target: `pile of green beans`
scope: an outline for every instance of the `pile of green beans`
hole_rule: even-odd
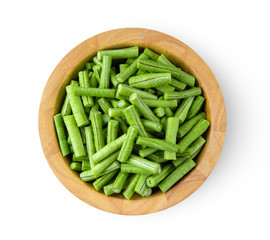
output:
[[[104,50],[99,50],[94,58],[85,64],[85,68],[78,73],[78,79],[72,80],[66,88],[66,94],[61,111],[53,117],[60,149],[63,156],[67,156],[70,160],[70,169],[77,171],[82,181],[90,182],[97,191],[103,190],[104,195],[121,194],[128,200],[135,194],[146,197],[159,190],[166,192],[196,166],[196,158],[206,141],[204,136],[211,123],[206,119],[206,114],[202,109],[205,99],[202,95],[202,89],[195,85],[195,77],[187,73],[169,61],[164,54],[159,55],[148,48],[141,49],[137,46],[127,48]]]

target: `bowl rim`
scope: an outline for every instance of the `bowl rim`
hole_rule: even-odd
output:
[[[171,207],[185,199],[200,187],[214,168],[220,156],[224,142],[226,131],[226,114],[225,105],[221,90],[215,77],[211,70],[198,54],[185,44],[179,40],[173,37],[158,31],[141,28],[120,28],[101,33],[87,39],[72,49],[57,65],[49,78],[43,91],[39,109],[39,132],[42,148],[47,161],[56,176],[60,181],[70,192],[83,201],[92,206],[105,211],[118,214],[131,215],[141,215],[160,211]],[[163,53],[174,63],[179,66],[184,70],[195,76],[197,84],[202,88],[206,103],[207,119],[211,121],[211,126],[208,131],[207,136],[207,142],[197,159],[198,164],[191,172],[165,194],[161,193],[145,198],[131,200],[127,200],[123,198],[111,196],[105,196],[103,193],[95,191],[91,185],[80,180],[77,174],[69,169],[67,158],[63,158],[59,149],[53,123],[53,116],[60,109],[56,107],[63,98],[65,93],[65,87],[71,78],[75,78],[78,70],[82,68],[86,62],[94,56],[97,50],[122,47],[132,46],[137,45],[144,48],[148,47],[152,50],[158,53]]]

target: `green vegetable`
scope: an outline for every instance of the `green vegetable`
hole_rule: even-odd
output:
[[[53,119],[60,148],[63,156],[70,161],[69,165],[70,169],[78,172],[82,181],[90,182],[97,191],[102,190],[106,196],[121,193],[128,200],[136,193],[143,197],[149,196],[159,189],[163,192],[167,191],[196,165],[193,160],[200,152],[206,142],[203,135],[210,125],[202,109],[205,99],[202,95],[202,89],[195,85],[195,77],[181,70],[179,66],[174,65],[164,54],[159,55],[148,48],[142,49],[137,46],[133,46],[128,48],[99,50],[93,58],[84,65],[80,63],[84,68],[79,71],[75,80],[71,80],[66,89],[63,104],[60,109],[61,113],[56,113]]]
[[[192,159],[188,159],[176,169],[166,178],[161,182],[158,186],[163,193],[167,191],[178,181],[193,168],[194,168],[196,164]]]
[[[63,156],[67,156],[70,152],[69,146],[67,142],[67,139],[65,131],[65,126],[63,121],[62,114],[58,114],[53,117],[55,126],[58,139],[60,148]]]

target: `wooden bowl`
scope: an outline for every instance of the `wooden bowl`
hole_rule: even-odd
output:
[[[221,90],[212,72],[203,60],[189,47],[180,41],[170,36],[163,33],[151,30],[138,28],[125,28],[108,31],[97,35],[88,39],[77,46],[66,55],[55,68],[46,85],[42,95],[39,112],[39,131],[42,147],[46,158],[51,168],[56,176],[69,191],[83,201],[99,209],[113,213],[131,215],[147,214],[163,210],[172,206],[182,201],[199,188],[209,175],[217,162],[223,146],[226,128],[226,115],[224,102]],[[211,126],[206,135],[207,142],[197,159],[197,166],[185,177],[176,185],[163,195],[160,191],[147,198],[142,198],[136,197],[130,201],[121,196],[105,196],[102,192],[98,192],[88,183],[81,181],[77,173],[69,169],[69,159],[62,157],[58,144],[53,121],[53,115],[60,112],[61,106],[64,100],[66,86],[72,79],[76,79],[78,72],[84,68],[84,64],[92,58],[98,50],[103,49],[121,48],[135,45],[143,48],[147,47],[160,54],[163,53],[172,62],[185,71],[195,76],[197,81],[197,85],[201,87],[206,100],[205,105],[205,110],[207,115],[207,119],[211,122]]]

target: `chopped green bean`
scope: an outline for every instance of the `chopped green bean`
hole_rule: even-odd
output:
[[[138,46],[134,46],[132,47],[119,49],[105,50],[101,50],[97,52],[97,59],[102,60],[102,59],[105,55],[113,57],[111,58],[114,59],[120,59],[129,58],[138,57],[139,53],[139,49]]]
[[[126,134],[125,134],[120,137],[109,143],[98,151],[93,155],[92,156],[92,160],[96,163],[100,162],[101,161],[115,151],[120,148],[123,144],[127,136]]]
[[[157,61],[159,57],[160,56],[148,48],[145,48],[144,53],[149,56],[152,60]]]
[[[138,194],[142,196],[146,195],[144,193],[147,188],[146,181],[148,177],[148,175],[140,175],[138,180],[137,181],[134,191]]]
[[[151,130],[157,132],[161,132],[162,128],[162,124],[161,124],[157,122],[152,121],[143,119],[141,119],[142,123],[146,130],[150,130],[151,132]]]
[[[162,118],[165,114],[165,111],[163,107],[158,107],[154,109],[154,112],[158,118]]]
[[[152,171],[147,170],[133,165],[125,163],[121,163],[121,172],[129,173],[140,174],[140,175],[143,174],[152,175]]]
[[[146,59],[139,59],[137,64],[137,68],[140,69],[151,72],[156,73],[171,73],[172,77],[179,77],[180,75],[181,70],[182,69],[171,66],[159,63],[155,61]]]
[[[189,98],[185,98],[180,105],[176,112],[174,116],[178,118],[180,122],[181,125],[185,120],[187,116],[189,110],[194,100],[194,97],[187,97]]]
[[[129,64],[121,64],[120,63],[119,68],[120,73],[124,71],[128,66],[129,68]]]
[[[90,80],[88,75],[88,71],[86,70],[84,71],[80,71],[78,74],[79,79],[79,83],[80,87],[85,87],[89,88],[90,86]],[[90,107],[94,105],[94,101],[92,97],[82,96],[82,99],[84,107]]]
[[[109,88],[110,84],[110,80],[111,74],[110,75],[112,61],[112,57],[107,55],[105,55],[103,56],[102,67],[100,81],[100,83],[99,87],[102,88]]]
[[[96,79],[98,83],[100,83],[101,73],[101,65],[94,65],[92,69],[94,73]]]
[[[159,174],[153,175],[147,178],[146,182],[147,186],[152,188],[158,186],[158,184],[166,178],[171,172],[175,170],[175,168],[173,164],[169,163],[170,164],[166,164],[163,168],[162,166],[161,171]]]
[[[143,53],[141,54],[140,54],[138,58],[131,63],[129,67],[124,70],[120,73],[116,75],[116,80],[121,83],[125,82],[128,78],[132,76],[137,70],[137,64],[140,59],[146,59],[149,57],[145,54]]]
[[[110,103],[106,98],[103,97],[99,99],[98,102],[98,103],[100,107],[103,111],[104,113],[108,115],[108,112],[109,108],[113,108],[112,107]]]
[[[105,89],[95,88],[91,88],[75,87],[75,94],[81,96],[101,97],[110,98],[114,98],[115,96],[115,89]]]
[[[201,88],[197,87],[194,87],[194,88],[180,92],[172,92],[166,93],[164,94],[164,98],[165,100],[176,99],[181,99],[190,97],[197,96],[201,94]]]
[[[181,75],[177,77],[177,79],[189,86],[193,87],[195,84],[195,77],[183,71],[181,71],[180,74]]]
[[[81,170],[83,171],[90,170],[91,169],[89,160],[84,160],[83,162],[82,160],[82,165]]]
[[[126,64],[132,65],[131,64],[136,60],[135,56],[134,58],[129,58],[126,60]]]
[[[131,105],[130,104],[128,101],[124,100],[120,100],[118,103],[117,107],[120,108],[122,107],[125,108]]]
[[[107,137],[107,142],[106,140],[107,144],[108,144],[116,139],[118,135],[119,123],[117,120],[112,120],[112,119],[108,121]]]
[[[143,101],[136,93],[130,96],[130,99],[129,99],[133,106],[134,105],[146,119],[159,123],[160,122],[159,118],[155,116],[155,115],[152,111]]]
[[[151,154],[157,151],[158,151],[158,149],[147,147],[149,148],[140,149],[139,152],[140,157],[144,158],[145,157],[146,157]]]
[[[68,133],[70,137],[71,141],[74,151],[74,153],[76,157],[85,156],[86,154],[84,146],[82,140],[81,136],[80,131],[76,123],[75,118],[73,115],[69,115],[64,117],[63,118],[64,122],[66,126]]]
[[[132,176],[131,179],[131,180],[127,187],[124,191],[123,194],[125,198],[129,200],[133,195],[135,191],[134,190],[136,185],[139,178],[139,175],[136,174]]]
[[[120,171],[117,176],[113,184],[113,192],[116,193],[120,193],[123,188],[124,185],[129,175],[129,173],[125,173]]]
[[[123,84],[119,84],[118,86],[118,90],[119,94],[120,94],[129,98],[132,94],[136,93],[137,95],[143,99],[151,99],[156,100],[157,98],[158,97],[154,95],[144,91],[134,88],[131,87],[127,85]]]
[[[148,135],[144,127],[136,109],[135,109],[133,105],[131,105],[124,110],[124,114],[130,126],[137,126],[139,129],[138,135],[143,136],[148,136]]]
[[[113,177],[117,174],[118,170],[115,170],[107,174],[100,177],[93,182],[93,184],[94,188],[98,191],[102,189]]]
[[[66,95],[61,111],[61,114],[63,117],[71,114],[71,107],[70,105],[68,96]]]
[[[164,140],[152,138],[141,137],[141,136],[137,138],[136,144],[142,145],[142,146],[154,148],[165,151],[173,152],[177,152],[179,148],[179,146],[170,142]]]
[[[199,136],[185,151],[181,153],[182,152],[177,152],[177,156],[191,156],[197,151],[204,145],[206,141],[203,137]]]
[[[95,149],[94,137],[93,130],[92,126],[87,126],[83,129],[85,130],[86,144],[87,151],[90,164],[91,169],[93,169],[93,168],[95,164],[92,159],[92,155],[94,154],[96,150]]]
[[[82,170],[82,164],[78,162],[71,162],[70,165],[70,169],[75,170],[73,171],[81,172]]]
[[[196,164],[192,159],[188,159],[176,169],[166,178],[161,182],[158,186],[163,193],[167,191],[178,181],[185,175],[193,168],[194,168]]]
[[[189,110],[187,117],[187,121],[188,120],[194,117],[199,111],[203,104],[205,100],[205,98],[201,96],[197,96],[192,104],[192,105]]]
[[[179,152],[182,153],[186,150],[186,148],[207,130],[210,125],[210,122],[204,119],[201,119],[191,130],[188,134],[183,137],[178,144],[179,148]]]
[[[123,143],[122,147],[121,148],[120,153],[117,159],[118,161],[122,162],[126,162],[128,159],[132,151],[135,139],[137,136],[138,132],[138,128],[133,126],[130,126],[127,131],[127,136]]]
[[[58,114],[53,117],[56,131],[60,148],[63,156],[67,156],[70,152],[69,146],[67,142],[67,139],[65,131],[65,127],[63,119],[62,114]]]
[[[121,108],[109,108],[108,112],[109,116],[113,118],[124,117],[124,113],[123,111],[127,108],[123,107]]]
[[[93,62],[97,65],[98,65],[102,67],[102,62],[100,61],[101,60],[96,57],[96,56],[93,58]]]
[[[132,165],[136,167],[138,167],[144,169],[144,170],[153,173],[151,174],[156,174],[160,172],[161,169],[160,164],[153,162],[143,158],[137,156],[133,154],[131,154],[127,162],[127,163]]]
[[[167,120],[166,136],[165,139],[167,141],[174,144],[176,143],[176,139],[177,133],[179,126],[179,119],[176,117],[169,117]],[[164,159],[172,160],[176,159],[176,154],[175,152],[171,152],[165,151],[164,154]]]
[[[157,100],[145,99],[143,100],[145,104],[149,107],[165,107],[163,108],[172,107],[177,107],[177,100],[160,100],[162,99]]]
[[[142,75],[134,76],[129,78],[129,84],[131,87],[138,88],[150,88],[159,86],[169,84],[172,82],[171,79],[171,74],[169,73],[147,73]]]
[[[69,99],[69,101],[72,111],[74,117],[78,126],[79,127],[87,125],[89,122],[84,111],[83,105],[79,96],[75,95],[75,89],[77,86],[72,85],[68,85],[66,88],[67,95]]]
[[[102,126],[102,116],[101,112],[97,111],[93,111],[92,117],[91,120],[92,126],[93,128],[94,140],[96,151],[98,151],[102,149],[105,145],[105,141]]]

